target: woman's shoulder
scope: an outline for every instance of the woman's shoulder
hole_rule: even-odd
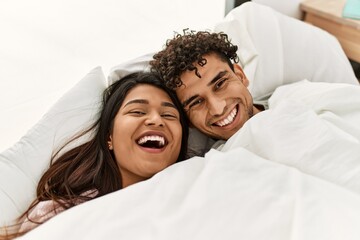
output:
[[[48,201],[42,201],[40,202],[25,216],[23,221],[20,227],[20,232],[30,230],[34,228],[40,224],[46,221],[57,214],[63,211],[64,210],[56,201],[50,200],[46,200]]]
[[[22,221],[20,228],[20,231],[25,231],[30,230],[43,223],[58,214],[64,211],[65,210],[63,206],[58,202],[53,200],[47,200],[45,201],[41,201],[26,215]],[[89,190],[81,194],[81,196],[92,198],[96,197],[96,196],[99,192],[95,189],[91,190]],[[80,204],[84,202],[83,200],[78,200],[77,202],[76,200],[76,205]],[[66,202],[64,201],[60,201],[64,203]]]

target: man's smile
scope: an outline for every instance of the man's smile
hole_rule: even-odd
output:
[[[233,109],[227,115],[221,119],[211,124],[211,126],[222,127],[226,127],[233,123],[236,118],[238,114],[238,112],[239,104],[235,105]]]

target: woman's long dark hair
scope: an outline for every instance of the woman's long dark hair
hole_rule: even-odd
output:
[[[128,92],[133,88],[139,84],[149,84],[165,91],[169,96],[176,107],[180,114],[180,121],[182,128],[182,139],[180,152],[177,162],[184,160],[186,156],[188,136],[188,125],[186,116],[179,101],[173,91],[165,87],[161,81],[159,76],[153,73],[149,73],[138,72],[129,75],[114,83],[105,90],[103,94],[103,103],[101,112],[97,121],[85,131],[75,137],[54,154],[51,160],[50,167],[42,176],[37,187],[37,197],[26,211],[18,219],[28,217],[30,212],[39,202],[49,200],[55,201],[62,209],[68,209],[82,202],[113,192],[122,188],[121,174],[115,158],[112,152],[108,148],[107,142],[112,131],[114,119],[122,104]],[[60,153],[64,148],[84,135],[92,133],[92,136],[90,140],[63,153]],[[4,238],[9,239],[22,235],[27,232],[9,234]],[[95,197],[83,193],[96,189],[98,193]],[[41,223],[33,221],[39,225]]]

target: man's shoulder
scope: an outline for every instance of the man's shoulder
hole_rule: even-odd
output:
[[[334,101],[338,101],[341,99],[348,98],[354,95],[358,95],[360,90],[359,85],[352,84],[346,83],[339,83],[317,82],[311,82],[307,80],[303,80],[298,82],[286,85],[281,86],[276,89],[269,100],[269,107],[272,108],[284,101],[289,102],[294,102],[292,101],[300,102],[304,104],[311,105],[316,103],[320,101],[326,101],[330,102]],[[356,91],[356,94],[352,93]]]
[[[268,93],[258,97],[255,97],[253,100],[253,104],[256,106],[260,106],[265,110],[269,109],[269,100],[273,93],[274,92],[270,92]]]

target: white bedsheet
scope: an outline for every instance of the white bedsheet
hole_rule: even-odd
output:
[[[360,86],[341,84],[312,83],[302,82],[279,88],[274,94],[270,102],[271,109],[256,115],[234,136],[222,147],[222,151],[212,150],[203,158],[197,157],[172,166],[148,180],[86,203],[62,213],[20,239],[207,239],[263,239],[290,240],[313,239],[360,239]]]
[[[224,151],[238,147],[243,147],[266,159],[297,168],[305,173],[313,175],[360,193],[360,86],[336,83],[312,83],[305,80],[304,81],[277,88],[269,102],[270,110],[258,114],[250,121],[235,135],[228,141],[222,149]]]

